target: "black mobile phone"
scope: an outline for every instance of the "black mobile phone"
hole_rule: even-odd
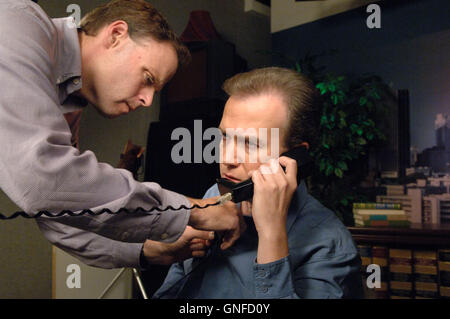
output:
[[[218,184],[220,193],[223,194],[230,192],[232,195],[232,202],[238,203],[242,201],[251,199],[253,197],[254,187],[253,183],[251,178],[239,183],[235,183],[227,179],[221,178],[216,179]],[[310,156],[306,147],[304,146],[300,146],[292,149],[280,155],[292,158],[297,161],[297,183],[304,179],[311,174],[314,164],[312,157]]]

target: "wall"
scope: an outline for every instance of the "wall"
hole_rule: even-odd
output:
[[[51,246],[39,232],[33,221],[18,220],[0,224],[0,266],[2,270],[0,277],[0,298],[50,298],[52,294],[51,268]],[[189,14],[192,10],[205,10],[209,11],[219,33],[227,40],[235,43],[237,53],[246,59],[250,68],[267,65],[271,62],[269,55],[257,52],[270,50],[271,43],[269,18],[256,14],[244,13],[244,0],[155,0],[150,2],[164,14],[177,33],[181,34],[188,22]],[[80,150],[93,150],[100,161],[116,165],[126,142],[130,138],[136,144],[145,145],[149,125],[151,121],[157,121],[159,117],[159,98],[156,97],[150,109],[142,109],[121,118],[106,120],[89,106],[83,114],[80,131]],[[56,279],[54,283],[57,290],[56,298],[97,298],[119,270],[101,270],[83,265],[63,251],[56,249]],[[99,5],[108,2],[103,0],[38,0],[39,4],[50,17],[59,17],[68,16],[66,9],[69,4],[75,3],[80,6],[82,15]],[[65,281],[68,275],[64,268],[71,263],[80,263],[82,276],[82,288],[78,290],[70,290],[65,287]],[[107,298],[130,298],[129,287],[131,275],[128,271],[119,281]],[[8,213],[18,210],[0,191],[0,212]]]
[[[271,0],[271,32],[277,32],[294,27],[340,13],[371,3],[378,1],[379,0],[338,0],[316,1],[297,2],[294,0]]]
[[[380,76],[395,89],[410,89],[410,120],[411,146],[417,147],[421,151],[425,148],[435,145],[434,121],[437,113],[449,113],[450,95],[450,57],[450,20],[447,15],[450,10],[450,2],[446,0],[416,0],[404,1],[398,0],[377,2],[381,7],[381,29],[367,29],[366,24],[367,14],[364,7],[272,34],[273,50],[295,59],[302,57],[308,52],[315,53],[336,49],[336,54],[327,56],[319,60],[319,65],[326,66],[328,70],[336,73],[355,74],[373,73]]]
[[[7,221],[0,221],[0,299],[11,298],[51,298],[51,246],[45,238],[41,235],[36,223],[32,220],[28,220],[21,218]],[[9,215],[20,210],[16,205],[12,203],[0,189],[0,212],[5,215]]]

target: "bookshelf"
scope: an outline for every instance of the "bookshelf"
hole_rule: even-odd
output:
[[[348,227],[349,230],[353,237],[354,241],[358,244],[374,244],[379,245],[410,246],[427,248],[423,246],[429,246],[429,248],[450,248],[450,224],[442,224],[438,225],[434,224],[426,224],[412,223],[410,227],[406,228],[384,227]]]
[[[365,298],[374,299],[423,299],[450,298],[450,224],[425,224],[413,223],[408,227],[348,227],[358,248],[362,262],[361,272],[364,284],[368,278],[367,265],[374,264],[381,266],[381,287],[375,288],[365,285]]]

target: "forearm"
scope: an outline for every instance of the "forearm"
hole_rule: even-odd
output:
[[[140,268],[139,261],[139,257],[142,245],[138,243],[124,243],[107,238],[50,220],[44,219],[37,219],[38,226],[45,237],[53,244],[87,265],[106,269],[127,267]]]
[[[264,232],[260,231],[258,235],[257,263],[260,264],[270,263],[288,256],[289,253],[288,248],[288,244],[287,235],[285,227],[279,230],[273,229],[270,231]]]

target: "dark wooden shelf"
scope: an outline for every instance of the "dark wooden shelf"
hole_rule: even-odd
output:
[[[370,244],[375,245],[377,244],[399,246],[433,246],[439,248],[446,248],[450,247],[450,224],[433,225],[411,224],[409,228],[403,227],[348,227],[348,228],[357,244]]]

